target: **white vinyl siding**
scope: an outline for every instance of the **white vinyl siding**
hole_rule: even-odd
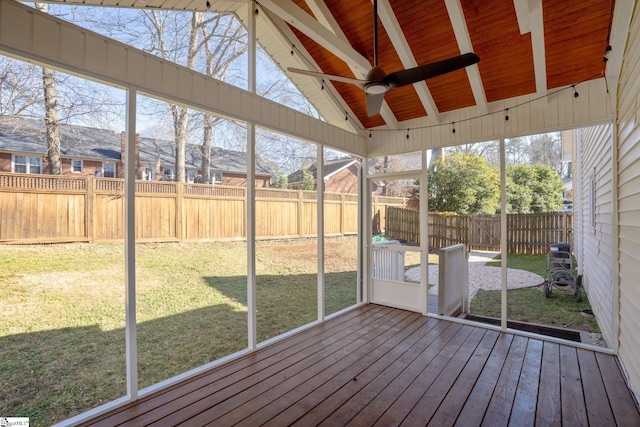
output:
[[[637,398],[640,394],[640,219],[640,119],[638,115],[638,106],[640,102],[640,92],[638,88],[638,75],[640,75],[640,9],[636,7],[632,20],[618,87],[618,203],[619,263],[619,320],[619,357]]]
[[[573,249],[582,251],[577,256],[582,264],[583,284],[587,292],[590,304],[596,315],[601,332],[608,343],[612,343],[616,338],[616,333],[613,329],[613,288],[612,267],[613,259],[612,236],[612,204],[613,186],[612,175],[613,125],[603,125],[578,130],[580,134],[578,151],[582,156],[582,172],[581,189],[574,199],[574,209],[582,212],[583,224],[576,223],[576,236],[580,235],[581,245]]]

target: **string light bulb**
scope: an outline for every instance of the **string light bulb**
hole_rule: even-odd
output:
[[[580,98],[578,97],[580,96],[577,90],[576,89],[575,84],[570,87],[572,87],[574,92],[573,97],[574,95],[574,100],[575,102],[579,102]]]
[[[606,46],[605,52],[603,56],[603,62],[608,62],[612,49],[613,48],[609,45]]]
[[[452,122],[452,133],[455,134],[456,132],[455,126],[455,122]]]
[[[292,44],[290,53],[293,58],[294,54],[295,45]]]
[[[369,131],[369,138],[372,138],[372,133],[373,132]]]
[[[206,8],[209,9],[211,8],[211,4],[209,0],[207,0],[206,3]]]
[[[508,115],[509,110],[508,107],[505,111],[505,121],[509,121],[510,117],[509,119],[509,113]]]
[[[409,133],[410,129],[407,129],[406,139],[409,139],[410,137]]]
[[[322,79],[321,82],[321,90],[324,90],[325,86],[324,88],[324,79]]]

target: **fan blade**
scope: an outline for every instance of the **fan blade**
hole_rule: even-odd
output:
[[[287,68],[287,71],[299,74],[307,75],[327,80],[336,81],[352,84],[357,86],[364,89],[364,85],[368,82],[359,79],[346,77],[327,74],[306,70],[294,68]]]
[[[474,53],[467,53],[459,56],[405,70],[395,72],[391,73],[384,78],[382,82],[387,84],[391,88],[400,87],[411,84],[434,77],[448,73],[477,63],[481,59]]]
[[[374,116],[380,112],[385,93],[371,94],[367,93],[366,98],[367,110],[368,116]]]

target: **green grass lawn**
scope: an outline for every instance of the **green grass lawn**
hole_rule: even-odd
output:
[[[590,308],[588,297],[583,287],[582,289],[583,301],[579,304],[570,290],[553,290],[549,298],[545,297],[541,286],[529,288],[517,289],[507,291],[507,311],[509,319],[559,327],[566,325],[570,328],[592,332],[599,332],[597,324],[593,319],[582,316],[581,311]],[[480,290],[471,303],[471,311],[475,314],[494,317],[500,317],[501,311],[501,292]],[[545,278],[547,277],[547,255],[531,255],[507,254],[507,264],[509,268],[521,269],[535,273]],[[490,261],[485,265],[498,267],[502,265],[500,258]]]
[[[31,426],[48,425],[126,395],[124,249],[123,244],[66,244],[59,245],[3,246],[0,252],[0,308],[4,314],[0,327],[0,416],[30,416]],[[137,323],[139,387],[143,388],[247,347],[246,245],[240,242],[140,244],[136,246]],[[312,321],[317,318],[317,261],[315,240],[302,241],[257,242],[257,340],[262,341]],[[326,240],[326,313],[332,313],[356,303],[356,238]]]

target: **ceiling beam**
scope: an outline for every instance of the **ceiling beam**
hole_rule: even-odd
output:
[[[285,2],[274,0],[261,0],[260,4],[309,37],[329,50],[352,67],[356,68],[358,72],[366,74],[369,70],[371,66],[367,59],[358,52],[348,43],[341,39],[312,17],[306,12],[290,1]]]
[[[388,0],[380,0],[378,4],[378,15],[405,69],[417,67],[418,65],[394,13]],[[440,123],[440,115],[434,100],[425,82],[423,81],[413,85],[429,117],[435,120],[436,123]]]
[[[306,0],[306,3],[318,21],[337,36],[344,41],[349,42],[346,36],[333,16],[323,0]]]
[[[526,34],[531,32],[531,29],[529,15],[529,5],[528,0],[513,0],[515,10],[520,33],[522,35]]]
[[[473,52],[473,48],[460,0],[445,0],[445,3],[459,48],[461,53]],[[488,113],[488,105],[486,96],[479,70],[478,65],[474,64],[465,68],[468,77],[478,110],[482,114]]]
[[[346,36],[323,0],[306,0],[306,2],[309,7],[318,21],[338,37],[348,43]],[[380,114],[387,126],[393,129],[398,129],[398,123],[391,109],[387,103],[383,101],[380,112]],[[364,79],[369,70],[363,73],[356,67],[352,63],[347,61],[346,63],[357,78]]]
[[[546,65],[545,46],[542,1],[543,0],[528,0],[529,10],[529,16],[534,65],[536,88],[536,94],[543,97],[547,92],[547,82]]]
[[[271,32],[285,45],[295,40],[296,49],[302,54],[291,58],[297,68],[311,68],[320,69],[319,65],[314,61],[312,56],[307,52],[302,43],[288,25],[277,16],[270,14],[270,22],[280,30]],[[362,128],[364,127],[350,107],[343,99],[330,81],[325,81],[325,98],[329,101],[330,107],[336,111],[336,121],[346,113],[352,120],[348,121],[348,128],[354,132],[361,132]],[[296,83],[304,81],[313,81],[316,85],[320,85],[319,79],[314,77],[306,76],[290,73],[285,73],[289,79]],[[322,115],[327,116],[326,112],[321,112]],[[302,87],[312,87],[311,85]],[[281,33],[283,37],[280,37]],[[302,86],[302,84],[297,85]],[[329,117],[324,118],[329,119]]]

